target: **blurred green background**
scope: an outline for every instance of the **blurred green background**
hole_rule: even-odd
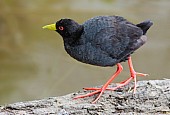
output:
[[[55,32],[41,29],[45,24],[53,23],[62,18],[72,18],[81,24],[88,19],[94,16],[103,15],[120,15],[134,23],[138,23],[150,18],[154,22],[154,26],[148,31],[148,42],[134,54],[132,55],[133,61],[136,71],[150,74],[150,76],[144,77],[138,77],[138,80],[161,79],[170,77],[170,22],[170,0],[115,0],[40,0],[0,0],[0,104],[5,104],[20,101],[39,99],[51,96],[57,96],[67,94],[79,90],[83,87],[89,87],[104,84],[107,80],[115,71],[117,67],[98,67],[85,64],[79,62],[70,57],[65,51],[63,47],[63,42],[60,36]],[[122,63],[124,67],[124,70],[114,82],[118,82],[129,77],[129,71],[127,63]]]

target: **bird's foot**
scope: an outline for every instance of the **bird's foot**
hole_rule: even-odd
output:
[[[133,93],[135,94],[136,93],[137,83],[137,75],[140,76],[144,77],[142,76],[148,76],[148,74],[147,74],[136,72],[133,70],[129,72],[131,72],[131,77],[130,78],[134,79],[134,84]]]
[[[96,103],[97,101],[101,96],[104,92],[106,90],[114,91],[115,90],[123,86],[123,84],[118,85],[117,87],[113,88],[103,88],[105,87],[99,88],[82,88],[85,90],[95,90],[95,91],[88,93],[84,95],[81,95],[74,97],[74,99],[83,98],[91,96],[99,93],[99,95],[97,97],[92,103]],[[128,82],[128,81],[127,80],[127,82]]]
[[[101,96],[105,90],[109,90],[112,91],[116,90],[121,87],[129,83],[132,79],[132,77],[130,77],[130,78],[125,81],[125,82],[120,84],[117,86],[113,88],[109,88],[104,86],[101,88],[82,88],[85,90],[96,90],[90,93],[87,93],[87,94],[74,97],[74,99],[83,98],[94,95],[98,93],[100,94],[97,96],[97,98],[91,103],[96,103],[97,101]]]
[[[140,73],[138,72],[134,72],[132,76],[131,74],[131,76],[134,80],[134,77],[133,77],[135,73],[135,76],[146,77],[144,76],[149,76],[149,74]],[[118,84],[122,84],[126,82],[129,78],[119,83],[115,83],[117,84],[120,85]]]
[[[97,90],[90,93],[87,93],[87,94],[74,97],[74,99],[82,98],[94,95],[98,93],[100,94],[97,96],[97,98],[91,103],[96,103],[97,101],[101,96],[106,89],[109,89],[108,86],[114,79],[114,78],[118,76],[118,74],[120,74],[123,69],[123,66],[122,68],[121,64],[118,63],[117,66],[117,70],[113,76],[101,87],[103,88],[83,88],[86,90]]]
[[[136,72],[135,71],[131,73],[131,77],[130,77],[127,79],[119,83],[117,83],[117,86],[113,88],[107,88],[104,90],[108,90],[112,91],[117,90],[117,89],[122,87],[128,84],[132,79],[136,79],[137,74],[138,75],[143,77],[144,76],[148,76],[148,74],[147,74]],[[96,90],[96,92],[101,90],[101,88],[84,88],[84,90]],[[134,89],[134,93],[136,93],[136,87],[137,87],[135,82]]]
[[[112,91],[117,90],[117,89],[122,87],[128,84],[133,78],[131,77],[126,80],[119,83],[117,83],[117,86],[113,88],[107,88],[104,90],[108,90]],[[101,90],[101,88],[83,88],[86,90]]]
[[[131,57],[129,57],[128,62],[130,70],[131,77],[130,77],[126,80],[119,83],[116,87],[112,88],[108,88],[108,86],[119,73],[120,75],[120,73],[122,70],[123,69],[121,65],[118,63],[117,66],[118,67],[116,72],[106,83],[102,88],[83,88],[86,90],[94,90],[93,92],[85,94],[86,95],[82,95],[74,97],[74,99],[83,98],[94,95],[99,93],[99,95],[97,97],[92,103],[96,103],[97,101],[101,96],[105,90],[109,90],[112,91],[117,90],[117,89],[122,87],[126,85],[132,80],[134,79],[134,94],[136,93],[136,89],[137,85],[136,78],[137,75],[141,76],[145,76],[149,75],[147,74],[136,72],[135,71],[133,68],[132,61],[131,62]]]
[[[99,98],[100,98],[103,93],[105,89],[101,88],[97,88],[96,91],[90,92],[92,93],[87,93],[87,94],[74,97],[74,99],[83,98],[94,95],[98,93],[100,94],[97,96],[97,98],[91,103],[96,103]],[[84,89],[86,90],[85,87]],[[92,88],[91,87],[91,89],[92,89]],[[94,90],[94,89],[93,88],[93,90]]]
[[[136,93],[137,81],[136,77],[137,78],[136,76],[138,75],[141,76],[147,76],[148,74],[141,73],[137,72],[134,70],[131,57],[128,58],[128,63],[130,71],[131,77],[124,81],[119,84],[125,85],[129,83],[130,82],[129,79],[134,79],[134,89],[133,87],[134,91],[133,89],[134,95]]]

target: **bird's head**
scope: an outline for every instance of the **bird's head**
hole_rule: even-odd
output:
[[[45,29],[53,30],[58,32],[63,38],[72,38],[80,36],[81,32],[82,34],[83,26],[78,24],[78,23],[71,19],[62,19],[58,21],[54,24],[50,24],[42,27]]]

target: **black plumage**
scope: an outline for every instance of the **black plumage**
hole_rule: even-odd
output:
[[[78,23],[71,19],[61,19],[60,21],[56,22],[56,31],[63,37],[65,49],[69,55],[77,60],[82,62],[85,63],[100,66],[113,66],[116,64],[126,60],[129,56],[132,53],[146,42],[146,39],[142,39],[141,36],[145,34],[147,30],[152,25],[152,21],[145,21],[141,23],[136,25],[129,22],[125,19],[123,17],[117,16],[97,16],[86,21],[84,24],[80,25]],[[61,25],[64,29],[62,30],[58,29]]]
[[[71,19],[62,19],[58,21],[54,24],[52,24],[42,27],[48,29],[57,31],[63,38],[64,44],[65,49],[70,56],[81,62],[98,66],[104,66],[102,67],[118,65],[117,66],[117,70],[113,76],[100,88],[85,88],[85,90],[96,90],[92,92],[87,94],[75,97],[74,99],[81,98],[82,98],[93,95],[99,93],[98,97],[92,102],[94,103],[98,100],[105,90],[115,90],[127,84],[133,79],[134,79],[134,92],[135,94],[137,85],[136,78],[137,75],[144,76],[148,75],[147,74],[139,73],[134,70],[131,58],[131,54],[145,43],[147,39],[146,34],[147,30],[151,27],[153,23],[149,20],[147,20],[141,23],[137,24],[136,25],[119,16],[98,16],[88,20],[82,24],[78,24],[78,23]],[[123,69],[123,68],[120,63],[127,60],[128,60],[128,63],[130,71],[131,77],[130,77],[126,80],[122,82],[117,86],[113,88],[108,88],[108,86],[114,79],[116,77],[120,74]]]

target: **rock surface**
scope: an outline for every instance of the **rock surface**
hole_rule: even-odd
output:
[[[87,114],[94,115],[109,115],[118,114],[125,115],[130,114],[128,115],[138,114],[142,115],[149,114],[160,114],[170,114],[170,79],[165,79],[167,80],[160,80],[138,81],[137,84],[137,91],[135,95],[133,95],[133,91],[130,89],[133,89],[133,82],[128,85],[118,90],[114,91],[105,91],[105,92],[96,104],[91,104],[92,101],[97,95],[81,99],[78,99],[74,100],[73,97],[77,95],[84,94],[91,91],[81,91],[63,96],[57,97],[50,97],[46,99],[32,101],[24,102],[20,102],[3,106],[0,107],[0,115],[17,115],[15,114],[24,115],[30,114],[39,115],[48,115],[52,114],[61,115],[89,115]],[[115,87],[116,85],[117,84],[112,84],[108,87]]]

